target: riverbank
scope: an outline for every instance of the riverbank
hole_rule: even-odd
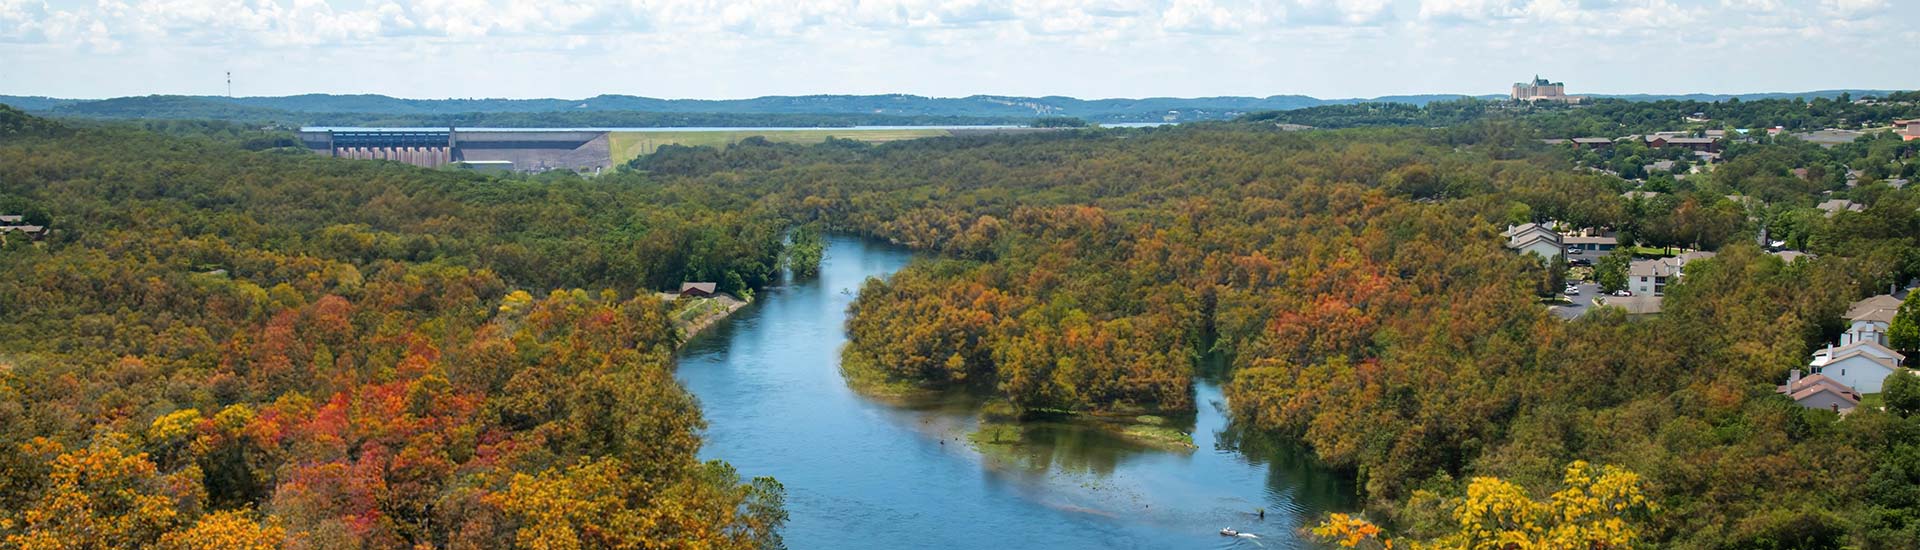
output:
[[[1163,451],[1186,452],[1196,449],[1191,433],[1179,429],[1168,417],[1152,414],[1134,414],[1059,412],[1023,416],[1005,401],[992,401],[979,406],[977,429],[967,437],[983,454],[997,451],[991,446],[1008,446],[1015,447],[1030,444],[1029,430],[1035,428],[1082,428],[1095,430],[1137,445]]]
[[[685,342],[715,324],[750,304],[750,301],[739,299],[727,294],[716,294],[704,297],[692,297],[682,296],[676,293],[659,293],[661,299],[672,303],[669,318],[680,341]]]
[[[982,402],[977,408],[978,428],[966,436],[982,453],[992,450],[982,445],[1000,445],[1017,446],[1027,444],[1024,428],[1045,424],[1068,425],[1095,429],[1141,446],[1170,451],[1189,451],[1197,448],[1190,433],[1178,429],[1162,412],[1147,410],[1102,411],[1018,411],[1006,401],[995,399]],[[937,400],[960,389],[930,387],[892,378],[875,366],[866,364],[854,354],[848,354],[842,349],[841,373],[850,389],[866,398],[898,405]]]

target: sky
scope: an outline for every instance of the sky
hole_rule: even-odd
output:
[[[1427,93],[1505,94],[1512,83],[1539,75],[1567,84],[1568,93],[1707,93],[1920,88],[1915,52],[1920,42],[1920,0],[605,0],[575,2],[530,0],[0,0],[0,94],[87,98],[156,94],[225,95],[230,70],[234,96],[371,92],[402,97],[586,97],[603,94],[722,99],[773,95],[902,93],[942,97],[993,95],[1102,97],[1308,95],[1331,98]]]

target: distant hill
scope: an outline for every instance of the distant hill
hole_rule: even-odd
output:
[[[285,125],[434,126],[451,125],[524,126],[814,126],[976,124],[1016,124],[1039,117],[1075,117],[1098,123],[1171,122],[1232,119],[1249,113],[1368,103],[1400,103],[1418,106],[1461,98],[1500,99],[1505,95],[1435,94],[1333,99],[1294,95],[1260,97],[1138,98],[1084,99],[1059,96],[1035,97],[980,95],[956,98],[939,98],[899,94],[775,96],[730,100],[667,99],[625,95],[604,95],[581,99],[410,99],[376,95],[309,94],[279,97],[149,96],[88,100],[0,95],[0,103],[47,116],[116,119],[208,119]],[[1844,92],[1860,97],[1890,93],[1876,90],[1828,90],[1796,93],[1637,95],[1594,95],[1636,101],[1675,99],[1718,101],[1736,97],[1745,100],[1790,97],[1835,97]]]
[[[20,110],[35,112],[45,111],[52,108],[73,103],[80,102],[85,100],[60,99],[47,97],[33,96],[6,96],[0,95],[0,104],[5,104]]]
[[[1868,96],[1882,97],[1900,90],[1880,90],[1843,89],[1839,90],[1825,90],[1806,92],[1778,92],[1731,94],[1710,94],[1702,93],[1680,94],[1586,94],[1592,97],[1598,97],[1622,99],[1633,101],[1653,101],[1670,100],[1716,102],[1737,98],[1743,101],[1770,99],[1785,99],[1802,98],[1810,100],[1817,98],[1835,98],[1844,93],[1849,94],[1856,100]]]

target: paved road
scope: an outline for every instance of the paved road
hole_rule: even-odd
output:
[[[1573,305],[1565,306],[1556,306],[1549,308],[1552,313],[1564,319],[1572,319],[1584,314],[1592,307],[1592,299],[1600,291],[1596,283],[1583,283],[1577,286],[1581,292],[1577,295],[1567,297],[1573,301]]]

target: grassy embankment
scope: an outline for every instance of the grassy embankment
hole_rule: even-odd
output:
[[[827,128],[823,129],[707,131],[611,132],[609,136],[612,159],[615,164],[623,164],[641,155],[649,154],[662,145],[707,146],[723,147],[750,137],[760,136],[774,142],[808,144],[824,142],[829,137],[877,143],[929,137],[950,136],[951,132],[944,129],[876,129]]]
[[[993,400],[980,407],[978,429],[967,437],[983,453],[1026,444],[1023,428],[1039,422],[1058,422],[1096,428],[1140,445],[1166,450],[1183,451],[1195,449],[1191,435],[1172,426],[1167,418],[1145,410],[1117,411],[1017,410],[1005,401]],[[841,372],[850,389],[870,398],[895,402],[926,400],[948,391],[966,391],[962,389],[945,389],[925,386],[888,376],[883,370],[867,364],[856,354],[842,353]]]
[[[1026,429],[1041,423],[1052,422],[1097,429],[1135,444],[1167,451],[1189,451],[1196,448],[1191,435],[1171,425],[1171,421],[1165,417],[1151,414],[1082,413],[1060,411],[1029,412],[1023,415],[1004,401],[995,401],[983,405],[979,414],[978,428],[968,436],[969,441],[983,453],[1005,452],[1026,444]]]
[[[729,295],[722,294],[711,297],[683,297],[668,293],[662,293],[661,298],[673,301],[673,306],[669,316],[679,339],[683,342],[693,337],[706,328],[746,306],[748,302],[737,299]]]

